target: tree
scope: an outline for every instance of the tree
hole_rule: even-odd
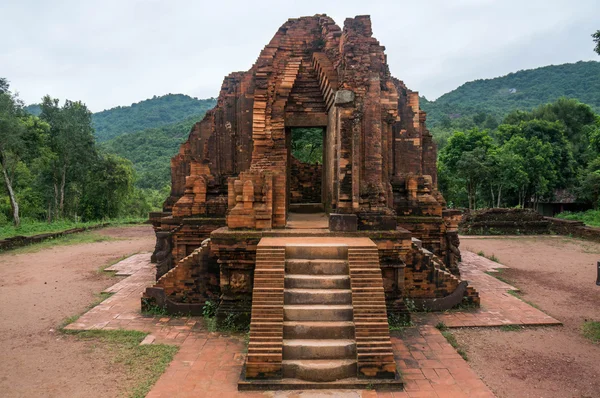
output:
[[[589,157],[588,153],[589,145],[588,126],[595,124],[597,117],[591,108],[575,99],[561,97],[555,102],[540,106],[530,113],[532,118],[552,122],[559,122],[565,125],[564,133],[566,140],[571,147],[575,161],[583,167],[588,163]]]
[[[466,185],[469,205],[469,209],[476,209],[477,190],[489,173],[487,159],[488,153],[486,149],[482,147],[478,147],[471,151],[464,152],[456,164],[455,169],[457,176],[463,180]]]
[[[500,145],[504,145],[514,137],[520,137],[524,138],[526,142],[538,142],[532,140],[536,137],[541,143],[550,145],[551,151],[551,167],[556,174],[556,179],[552,180],[555,185],[551,188],[565,188],[572,184],[575,176],[574,165],[574,161],[571,143],[566,139],[566,128],[564,123],[560,121],[551,122],[534,118],[531,120],[521,121],[514,125],[503,124],[497,129],[496,136]],[[529,155],[522,157],[527,161]]]
[[[600,30],[599,30],[592,34],[593,40],[596,44],[594,51],[600,55]]]
[[[469,208],[473,209],[477,207],[477,191],[489,174],[488,164],[488,153],[496,146],[488,131],[475,128],[466,132],[457,132],[449,139],[447,144],[440,152],[438,166],[440,177],[440,184],[445,188],[452,186],[461,185],[465,190]],[[460,192],[453,188],[453,194],[449,195],[450,199],[457,199],[461,196]]]
[[[494,146],[494,141],[487,130],[480,130],[476,128],[466,131],[466,133],[458,131],[449,139],[447,144],[441,152],[440,151],[439,159],[447,167],[451,170],[455,168],[457,163],[462,157],[463,153],[472,151],[478,148],[483,148],[486,152]]]
[[[57,155],[51,163],[54,209],[53,213],[55,217],[64,217],[66,204],[76,209],[76,203],[68,199],[73,199],[75,195],[67,198],[69,188],[72,193],[79,191],[89,168],[97,158],[94,141],[93,130],[91,123],[91,113],[83,103],[66,100],[63,106],[58,105],[60,100],[45,96],[41,105],[42,112],[40,118],[50,123],[50,147],[53,153]]]
[[[524,207],[529,200],[532,199],[535,208],[540,198],[550,194],[558,179],[558,174],[556,164],[554,163],[555,155],[553,151],[553,146],[548,142],[544,142],[538,137],[527,138],[521,135],[514,135],[504,145],[503,150],[519,156],[523,160],[522,169],[527,177],[521,176],[519,183],[518,191],[519,205]]]
[[[112,154],[102,154],[99,158],[90,168],[88,172],[83,194],[81,206],[82,216],[85,220],[91,220],[109,218],[115,218],[119,216],[133,189],[134,174],[133,167],[130,161]]]
[[[593,204],[594,209],[597,209],[600,202],[600,156],[590,162],[586,169],[582,171],[579,177],[579,186],[577,193],[578,198],[582,199]]]
[[[3,181],[9,197],[14,226],[18,227],[20,223],[19,206],[13,186],[14,181],[12,177],[19,158],[19,154],[23,148],[22,136],[25,128],[20,116],[20,105],[18,101],[8,90],[8,85],[5,79],[0,79],[0,166],[2,170]]]
[[[488,180],[490,187],[490,191],[492,199],[492,206],[501,207],[503,195],[508,191],[513,190],[517,191],[521,187],[527,184],[528,178],[525,168],[525,162],[521,155],[514,153],[506,146],[502,146],[488,155],[488,164],[487,169],[489,173]]]
[[[0,92],[1,94],[8,93],[9,89],[9,84],[7,79],[5,78],[0,78]]]

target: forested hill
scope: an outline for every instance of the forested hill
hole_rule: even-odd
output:
[[[179,122],[187,118],[195,116],[199,118],[208,110],[215,106],[217,99],[199,99],[181,94],[169,94],[159,97],[155,97],[127,106],[114,108],[93,114],[92,119],[97,141],[103,142],[121,135],[151,128],[157,128]]]
[[[137,175],[136,184],[139,188],[159,190],[170,183],[170,159],[178,152],[180,144],[186,140],[194,123],[202,120],[202,115],[190,117],[180,122],[159,127],[142,130],[119,136],[100,144],[107,152],[114,153],[128,159],[132,162]]]
[[[206,99],[198,99],[182,94],[169,94],[162,96],[158,96],[127,106],[120,106],[92,114],[92,124],[94,128],[97,142],[104,142],[117,137],[142,130],[161,127],[177,123],[191,117],[196,117],[199,121],[208,109],[213,108],[216,104],[216,99],[212,98]],[[24,108],[29,112],[36,116],[40,114],[40,107],[37,103]]]
[[[575,98],[589,105],[596,111],[600,112],[600,62],[590,61],[581,61],[573,64],[554,65],[528,70],[523,70],[493,79],[482,79],[466,83],[454,90],[443,95],[434,101],[428,101],[424,98],[421,99],[421,108],[427,112],[428,127],[439,127],[443,124],[448,125],[451,120],[468,117],[472,117],[479,113],[489,115],[499,121],[510,112],[517,109],[524,110],[530,110],[537,106],[553,101],[561,97]]]

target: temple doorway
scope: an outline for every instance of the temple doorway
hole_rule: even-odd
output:
[[[326,127],[292,127],[287,129],[288,161],[288,207],[287,228],[296,228],[307,229],[328,227],[328,219],[325,212],[323,187],[325,132]]]

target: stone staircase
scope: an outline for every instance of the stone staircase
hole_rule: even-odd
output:
[[[305,237],[273,238],[264,237],[258,245],[254,281],[250,337],[244,377],[237,383],[240,390],[328,388],[401,388],[402,382],[397,375],[389,333],[385,299],[377,246],[367,238],[309,238]]]
[[[287,246],[286,253],[284,299],[283,350],[283,377],[299,379],[314,382],[327,382],[356,376],[356,354],[355,331],[353,319],[352,294],[347,257],[347,248],[343,246]]]

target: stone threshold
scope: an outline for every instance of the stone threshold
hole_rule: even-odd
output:
[[[245,377],[245,367],[244,365],[238,383],[238,391],[257,391],[300,390],[341,390],[345,389],[354,390],[360,389],[361,390],[370,389],[380,391],[404,391],[404,383],[401,377],[397,373],[395,379],[370,379],[348,378],[330,382],[312,382],[298,379],[288,378],[273,380],[247,380]]]

